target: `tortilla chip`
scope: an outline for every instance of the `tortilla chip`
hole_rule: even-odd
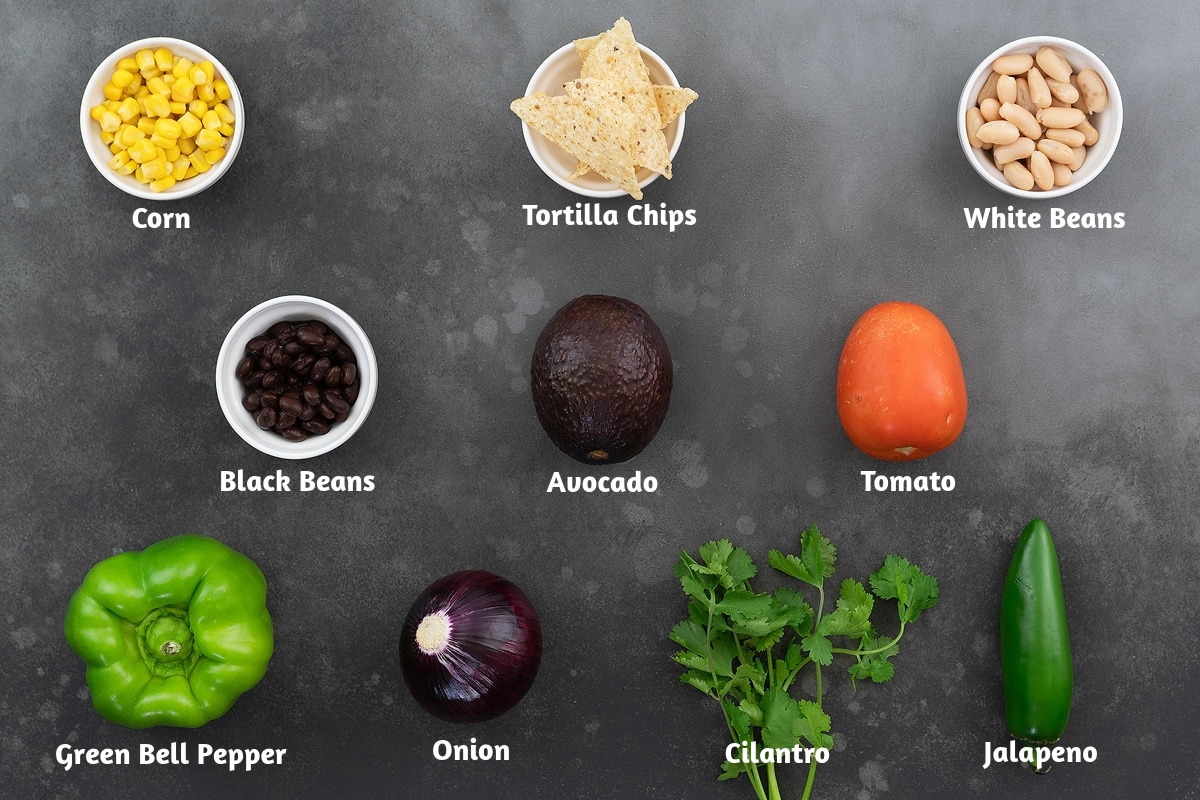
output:
[[[620,87],[612,81],[582,78],[565,84],[568,95],[551,97],[541,93],[513,101],[510,109],[534,129],[637,199],[642,197],[636,174],[631,132],[636,129],[637,121],[632,111],[621,99]]]
[[[581,63],[582,64],[590,54],[602,36],[597,34],[596,36],[588,37],[574,40],[574,44]]]
[[[660,116],[661,127],[665,128],[668,124],[680,116],[687,107],[698,98],[698,94],[691,89],[667,85],[654,85],[653,89]]]
[[[637,122],[634,137],[634,151],[635,163],[671,178],[671,165],[667,144],[660,125],[660,115],[647,68],[627,20],[621,16],[610,30],[600,35],[596,43],[582,64],[581,77],[614,81],[619,88],[622,98],[636,116]]]

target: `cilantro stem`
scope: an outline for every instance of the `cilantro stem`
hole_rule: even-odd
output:
[[[884,652],[897,644],[903,635],[905,627],[905,623],[902,619],[898,633],[895,638],[885,645],[871,650],[853,650],[842,648],[832,648],[833,653],[852,655],[860,657],[878,654]]]
[[[715,592],[709,596],[709,614],[705,632],[706,636],[705,649],[711,676],[713,680],[714,693],[719,682],[715,669],[715,664],[712,651],[712,628],[716,607]],[[769,800],[763,789],[760,775],[756,764],[750,764],[747,774],[760,800]],[[739,743],[739,739],[720,696],[717,699],[722,711],[731,740],[735,743]],[[735,634],[734,639],[740,651],[740,643]],[[778,796],[773,800],[779,800]]]

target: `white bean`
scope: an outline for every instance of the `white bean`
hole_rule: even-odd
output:
[[[1094,70],[1084,69],[1075,77],[1079,93],[1087,108],[1088,113],[1097,113],[1106,109],[1108,104],[1108,93],[1102,78]]]
[[[1057,50],[1049,46],[1044,46],[1036,52],[1036,62],[1045,76],[1064,82],[1069,81],[1072,71],[1071,65]]]
[[[999,57],[993,63],[993,70],[1002,75],[1013,76],[1026,73],[1034,65],[1034,57],[1027,54],[1011,54]]]
[[[1006,145],[1016,141],[1021,137],[1021,132],[1017,126],[1011,122],[1004,120],[1000,120],[985,123],[977,129],[976,136],[979,141],[999,145]]]
[[[1005,165],[1003,172],[1006,179],[1012,185],[1020,190],[1029,191],[1034,187],[1035,181],[1031,172],[1022,164],[1018,160]]]
[[[1044,153],[1036,150],[1030,157],[1030,171],[1038,188],[1045,191],[1054,188],[1054,171],[1050,161]]]
[[[1041,108],[1049,107],[1052,100],[1052,95],[1045,79],[1040,71],[1037,67],[1033,67],[1028,71],[1027,80],[1031,99],[1034,104]]]

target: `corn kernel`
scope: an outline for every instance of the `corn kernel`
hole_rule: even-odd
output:
[[[212,166],[206,160],[202,151],[198,150],[189,155],[189,160],[193,168],[199,173],[207,172]]]
[[[191,68],[187,76],[195,86],[199,86],[209,83],[209,77],[201,65],[196,65]]]
[[[140,67],[136,58],[127,57],[119,60],[117,64],[117,68],[133,73],[138,71]]]
[[[155,192],[161,192],[174,186],[176,182],[175,178],[169,174],[159,179],[152,181],[150,185],[151,190]]]
[[[206,102],[213,102],[216,98],[216,90],[212,84],[206,84],[196,89],[196,96],[200,99]]]
[[[174,140],[179,138],[182,132],[181,124],[175,120],[168,117],[169,118],[161,118],[156,121],[155,126],[156,133],[168,139]]]
[[[165,160],[170,163],[173,163],[180,159],[182,155],[180,148],[176,145],[165,149]]]
[[[128,85],[124,87],[123,92],[126,96],[133,96],[142,85],[143,79],[140,73],[134,73],[133,78]]]
[[[110,82],[120,88],[123,88],[129,84],[133,79],[133,72],[119,67],[113,74]]]
[[[137,52],[135,56],[136,63],[139,70],[155,67],[156,65],[153,51],[149,49],[142,49]]]
[[[131,161],[128,151],[122,151],[114,155],[114,156],[109,162],[109,167],[115,170],[118,169]]]
[[[142,165],[142,170],[144,175],[151,180],[155,180],[169,174],[168,168],[164,159],[157,158],[152,161],[146,163]]]
[[[152,93],[159,95],[166,96],[170,94],[170,88],[161,77],[156,77],[148,80],[146,84]]]
[[[172,69],[172,73],[178,78],[187,77],[191,70],[196,65],[184,56],[176,61]]]
[[[157,151],[153,144],[147,139],[142,139],[131,145],[128,149],[131,159],[140,164],[148,163],[157,157]]]
[[[130,160],[128,163],[117,169],[118,174],[125,176],[132,175],[139,166],[135,161]]]
[[[236,118],[230,108],[224,103],[217,103],[214,109],[223,123],[232,124]]]
[[[106,110],[100,121],[101,129],[109,133],[114,133],[120,128],[122,121],[119,115],[114,112]]]
[[[113,155],[123,152],[125,148],[121,147],[115,140],[109,144],[108,149]]]
[[[120,102],[115,100],[105,100],[102,105],[106,110],[111,112],[116,113],[120,107]]]
[[[155,120],[149,117],[144,116],[137,121],[137,128],[146,136],[152,135],[155,131]]]
[[[233,136],[234,132],[234,126],[229,124],[224,124],[219,128],[217,129],[220,133],[228,138]]]
[[[197,149],[193,138],[185,138],[178,141],[178,146],[182,155],[187,156],[189,155]]]
[[[153,94],[145,99],[145,107],[147,116],[162,117],[168,116],[170,112],[169,101],[163,95],[157,94]]]
[[[160,48],[154,52],[155,65],[165,73],[171,71],[174,65],[174,57],[170,50],[166,48]]]
[[[109,100],[117,101],[121,99],[123,95],[122,89],[111,82],[108,82],[103,88],[103,95]]]
[[[122,102],[116,113],[119,115],[124,122],[128,123],[136,119],[140,114],[140,107],[137,101],[131,97],[127,97]]]
[[[146,86],[142,85],[134,94],[133,97],[139,100],[143,99],[151,94],[150,90]]]
[[[160,146],[156,146],[156,158],[166,161],[166,149]]]
[[[192,178],[199,174],[195,168],[191,166],[189,161],[189,165],[185,174],[184,179]]]
[[[104,105],[96,105],[91,108],[90,113],[91,118],[99,122],[102,118],[104,113],[108,111]]]
[[[145,139],[146,135],[142,130],[135,126],[131,125],[127,125],[119,132],[119,140],[127,148],[131,147],[138,142]]]
[[[205,151],[221,147],[225,144],[225,139],[218,131],[210,129],[206,129],[197,134],[195,140],[196,146],[201,150]]]
[[[102,142],[106,145],[110,145],[115,142],[115,134],[102,130],[100,134],[100,138]]]
[[[219,114],[214,110],[210,110],[204,114],[202,122],[205,129],[216,129],[220,127],[222,123]]]
[[[145,80],[149,80],[156,77],[160,77],[163,72],[156,67],[149,68],[140,70],[140,73]]]
[[[215,76],[215,65],[210,61],[206,60],[197,65],[206,73],[206,79],[205,83],[212,83]]]
[[[209,110],[209,106],[204,100],[192,100],[188,105],[188,109],[190,113],[198,119],[202,119],[205,113]]]
[[[186,138],[190,138],[196,135],[203,127],[201,120],[189,111],[178,118],[178,124],[180,125],[181,135]]]
[[[190,102],[194,96],[195,86],[191,80],[186,77],[179,77],[171,86],[171,98],[176,101],[184,103]]]
[[[142,184],[149,184],[151,179],[145,176],[142,165],[135,169],[134,176],[137,181]]]
[[[177,181],[185,179],[187,170],[191,167],[190,161],[186,158],[181,157],[173,162],[171,170],[172,177]]]
[[[226,149],[223,147],[219,147],[208,151],[205,154],[205,158],[209,163],[214,165],[226,155]]]
[[[217,80],[211,81],[217,98],[221,100],[229,100],[231,97],[231,91],[227,83],[223,80]]]

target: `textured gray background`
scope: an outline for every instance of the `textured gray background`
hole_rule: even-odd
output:
[[[685,606],[670,570],[679,550],[729,535],[760,561],[815,522],[840,548],[839,576],[865,577],[889,551],[903,552],[941,580],[942,602],[908,633],[892,684],[851,689],[839,667],[826,682],[838,749],[817,775],[817,797],[869,800],[891,797],[1195,797],[1198,542],[1195,452],[1200,440],[1197,344],[1195,87],[1200,81],[1200,11],[1184,2],[953,5],[948,3],[694,3],[426,2],[119,4],[2,1],[0,5],[0,296],[3,492],[0,502],[0,795],[24,798],[265,797],[752,798],[748,783],[715,783],[726,735],[717,707],[678,681],[666,634]],[[126,731],[91,710],[81,666],[60,633],[66,600],[100,558],[190,530],[214,535],[251,556],[267,574],[278,649],[266,678],[223,718],[198,731]],[[646,200],[698,211],[699,225],[682,229],[526,228],[521,204],[562,207],[580,200],[540,174],[507,107],[545,56],[572,38],[605,30],[619,14],[698,92],[672,182],[655,182]],[[1112,163],[1093,184],[1063,200],[1022,205],[1126,213],[1124,231],[967,231],[961,208],[1009,203],[971,171],[957,145],[954,110],[965,77],[996,46],[1035,32],[1072,37],[1102,56],[1121,82],[1126,129]],[[135,231],[128,217],[142,203],[115,190],[88,163],[75,123],[80,95],[93,68],[116,47],[148,35],[179,35],[212,50],[236,76],[248,108],[246,142],[232,170],[209,192],[169,207],[192,214],[190,232]],[[550,444],[533,416],[525,372],[534,338],[556,307],[587,292],[615,293],[643,304],[664,330],[677,365],[672,410],[653,445],[626,468],[659,477],[655,496],[547,496],[550,473],[587,474]],[[278,462],[247,447],[221,417],[211,375],[219,344],[234,321],[257,302],[283,293],[311,293],[346,308],[373,339],[383,378],[367,425],[342,449],[304,464]],[[431,579],[468,566],[493,570],[523,586],[540,612],[547,645],[541,675],[523,704],[499,720],[469,728],[441,724],[412,703],[399,677],[394,644],[407,605]],[[862,310],[887,298],[920,302],[938,313],[959,343],[972,405],[965,432],[952,449],[895,469],[857,453],[839,428],[832,397],[840,344]],[[1101,760],[1039,778],[1012,768],[980,770],[983,741],[1004,741],[995,622],[1000,585],[1017,532],[1034,515],[1048,518],[1060,549],[1078,684],[1065,744],[1097,746]],[[289,749],[285,765],[232,776],[218,768],[86,767],[65,774],[51,759],[58,743],[117,748],[175,741]],[[218,492],[219,470],[269,471],[376,475],[372,495],[231,495]],[[864,494],[859,469],[955,474],[959,489],[942,497]],[[437,738],[510,744],[509,765],[436,763],[428,751]],[[800,771],[784,769],[784,797],[801,795]]]

